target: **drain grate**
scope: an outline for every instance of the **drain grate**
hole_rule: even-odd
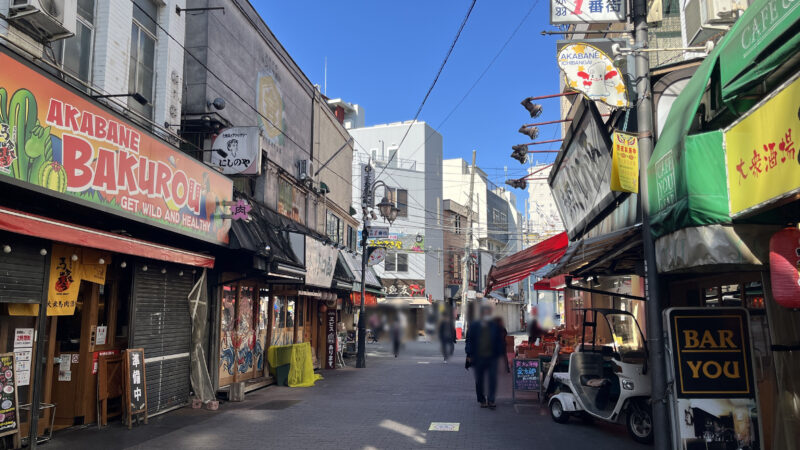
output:
[[[250,409],[257,410],[283,410],[288,408],[300,402],[302,400],[272,400],[253,407]]]

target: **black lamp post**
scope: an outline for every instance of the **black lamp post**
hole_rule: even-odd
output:
[[[388,191],[388,187],[381,181],[376,181],[371,184],[364,187],[368,189],[363,198],[364,202],[362,206],[362,216],[364,223],[361,242],[362,250],[361,279],[361,300],[357,335],[358,341],[356,365],[357,368],[366,368],[366,348],[365,287],[365,281],[367,262],[371,250],[368,250],[368,239],[369,229],[368,229],[370,213],[368,209],[372,207],[374,200],[374,192],[376,188],[381,186]],[[382,217],[392,224],[397,217],[399,210],[385,195],[377,205],[376,205]]]

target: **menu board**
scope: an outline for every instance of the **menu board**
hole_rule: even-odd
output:
[[[17,398],[17,388],[14,367],[14,358],[13,353],[0,354],[0,436],[17,433],[19,429],[17,410],[18,403]]]
[[[538,392],[540,387],[540,361],[537,359],[513,359],[513,389],[516,391],[534,391]]]

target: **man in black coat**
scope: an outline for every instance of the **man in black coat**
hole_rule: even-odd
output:
[[[492,310],[490,305],[482,305],[480,311],[481,319],[470,324],[467,333],[465,350],[467,355],[466,366],[473,368],[476,384],[477,399],[483,409],[487,407],[496,409],[495,398],[497,387],[497,367],[499,358],[505,353],[505,343],[498,326],[492,319]],[[488,395],[485,395],[484,384],[485,378],[488,378]]]

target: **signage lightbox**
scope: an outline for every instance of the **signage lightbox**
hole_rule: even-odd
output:
[[[604,23],[627,22],[627,2],[624,0],[550,0],[550,23],[554,25],[590,23]]]
[[[218,172],[133,125],[125,119],[92,101],[83,94],[3,52],[0,56],[0,99],[4,104],[0,105],[0,179],[30,189],[58,198],[164,228],[209,242],[227,243],[230,221],[221,219],[226,212],[222,203],[232,198],[232,181]]]
[[[671,308],[664,312],[664,324],[669,336],[667,347],[671,369],[668,374],[672,381],[670,409],[672,413],[673,434],[676,447],[687,448],[687,444],[701,442],[707,446],[714,444],[721,446],[734,441],[740,448],[757,449],[763,448],[760,441],[761,431],[757,397],[757,383],[754,376],[749,326],[749,315],[744,308],[717,307],[713,308]]]
[[[212,143],[211,164],[219,168],[223,174],[239,174],[256,175],[261,173],[261,152],[259,144],[259,127],[235,127],[221,130]]]
[[[565,83],[568,88],[583,93],[589,100],[600,101],[614,108],[628,108],[630,105],[627,86],[624,78],[625,74],[611,57],[599,47],[585,42],[564,44],[560,43],[557,57],[559,66],[566,79]],[[609,46],[612,41],[608,41]]]

